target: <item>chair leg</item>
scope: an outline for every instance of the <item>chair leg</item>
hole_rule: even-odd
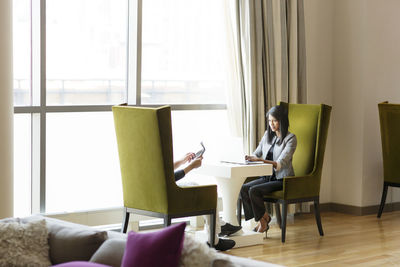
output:
[[[277,201],[275,204],[275,209],[277,222],[280,228],[282,229],[282,222],[280,209],[280,205]]]
[[[164,215],[164,227],[167,227],[171,225],[171,217],[168,215]]]
[[[285,241],[286,232],[286,228],[287,212],[288,204],[285,200],[282,204],[282,219],[281,236],[281,240],[283,244]]]
[[[266,209],[269,215],[270,214],[272,213],[272,204],[269,202],[267,202],[266,205]]]
[[[238,225],[241,226],[242,210],[242,202],[240,196],[237,201],[237,217]]]
[[[209,238],[211,247],[214,247],[215,241],[216,222],[216,211],[214,211],[210,216],[210,228],[209,232],[210,238]]]
[[[380,218],[384,208],[387,195],[388,187],[389,186],[384,183],[384,186],[382,194],[381,201],[378,213],[377,218]]]
[[[128,226],[129,222],[130,213],[128,211],[126,207],[124,207],[123,214],[123,221],[121,229],[121,233],[126,233],[127,231]]]
[[[318,200],[314,200],[314,209],[315,217],[319,232],[320,236],[323,236],[324,234],[321,222],[320,213],[319,204],[319,200],[317,199]]]

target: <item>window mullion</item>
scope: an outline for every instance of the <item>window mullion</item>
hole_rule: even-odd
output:
[[[128,72],[127,70],[128,75],[127,79],[128,89],[128,103],[134,105],[141,105],[141,61],[142,39],[142,0],[129,0],[128,5],[129,6],[128,21]]]
[[[32,145],[31,149],[32,157],[32,197],[31,212],[34,213],[45,212],[46,180],[45,176],[46,172],[46,111],[46,38],[46,0],[32,0],[32,63],[32,96],[31,101],[33,106],[39,106],[39,113],[32,113]]]

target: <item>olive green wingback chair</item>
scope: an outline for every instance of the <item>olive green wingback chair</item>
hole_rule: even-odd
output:
[[[380,218],[384,208],[388,189],[389,186],[400,187],[400,124],[400,104],[391,104],[387,102],[383,102],[378,104],[380,124],[381,139],[383,162],[383,189],[381,201],[377,217]]]
[[[157,108],[149,108],[121,105],[112,107],[117,140],[122,180],[124,209],[124,217],[121,231],[125,233],[127,229],[130,212],[164,219],[164,226],[170,225],[173,218],[203,215],[211,214],[210,231],[210,242],[214,245],[217,196],[217,185],[187,187],[183,188],[176,185],[174,177],[171,119],[171,110],[169,106]]]
[[[283,190],[274,192],[264,196],[264,201],[276,203],[276,207],[278,224],[281,226],[281,241],[285,243],[286,231],[286,221],[288,204],[314,201],[314,210],[316,221],[320,236],[324,235],[321,222],[319,208],[319,200],[321,177],[330,118],[331,106],[322,104],[318,105],[302,104],[290,104],[281,102],[281,105],[285,105],[288,109],[289,123],[289,131],[295,134],[297,138],[297,147],[293,157],[293,165],[295,176],[289,177],[285,177],[283,181]],[[282,217],[280,214],[280,203],[282,206]]]

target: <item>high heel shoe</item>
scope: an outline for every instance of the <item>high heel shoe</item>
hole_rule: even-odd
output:
[[[265,217],[265,215],[261,218],[259,222],[260,224],[259,229],[258,227],[257,232],[262,233],[267,232],[269,229],[269,224],[271,220],[271,216],[268,214],[267,213],[268,217]]]

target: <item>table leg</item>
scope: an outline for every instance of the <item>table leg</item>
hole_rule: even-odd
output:
[[[223,217],[224,221],[228,222],[234,225],[239,225],[237,220],[236,211],[237,201],[241,188],[243,184],[246,179],[246,177],[241,178],[229,179],[222,177],[216,177],[217,186],[221,190],[223,206]]]

